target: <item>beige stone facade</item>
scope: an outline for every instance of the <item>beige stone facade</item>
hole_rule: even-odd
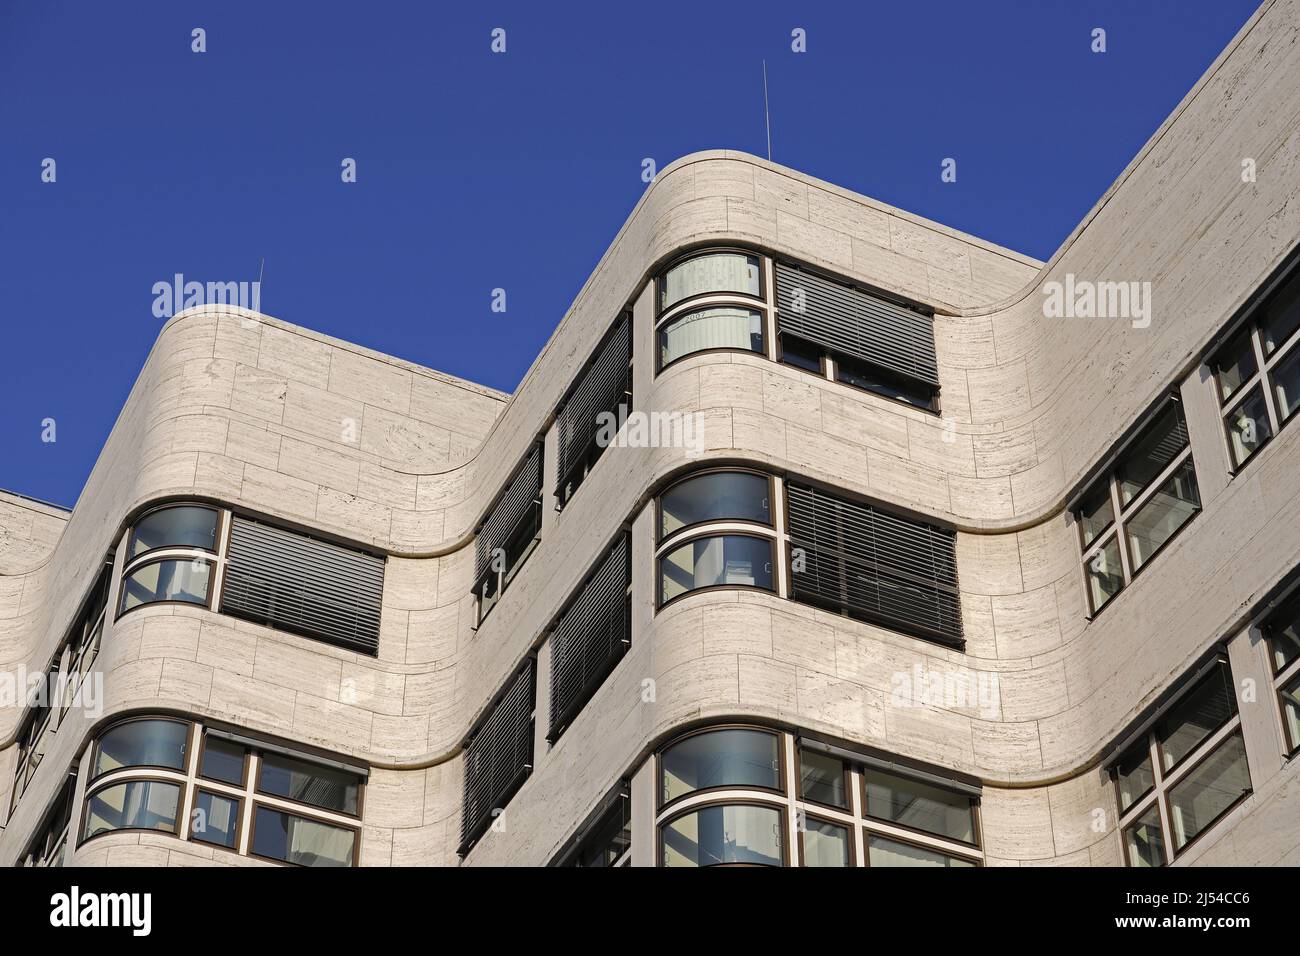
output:
[[[1259,704],[1240,706],[1253,792],[1176,861],[1240,865],[1300,863],[1300,791],[1253,612],[1300,564],[1300,426],[1288,427],[1234,474],[1206,353],[1300,239],[1300,1],[1266,2],[1047,264],[746,154],[722,150],[688,155],[664,169],[648,188],[515,393],[509,396],[262,315],[224,307],[183,312],[164,326],[75,508],[69,514],[14,496],[0,496],[0,665],[10,671],[43,669],[111,548],[118,553],[98,667],[105,677],[102,714],[64,713],[38,772],[0,831],[0,865],[19,860],[70,765],[83,764],[73,831],[85,792],[86,749],[99,730],[125,714],[170,714],[223,725],[367,767],[358,863],[366,866],[547,864],[620,780],[631,780],[633,863],[656,862],[651,755],[669,738],[708,721],[760,723],[886,752],[979,781],[982,860],[988,865],[1122,865],[1114,788],[1102,758],[1214,645],[1226,643],[1236,682],[1255,681]],[[743,464],[822,483],[955,529],[965,647],[959,651],[756,590],[705,590],[655,610],[654,497],[672,477],[711,463]],[[654,276],[683,249],[734,245],[797,260],[933,309],[943,411],[934,415],[747,352],[705,351],[655,374]],[[379,650],[373,657],[204,609],[164,603],[115,615],[126,533],[143,510],[165,500],[210,502],[386,554]],[[538,717],[532,771],[493,830],[458,857],[464,741],[523,660],[539,654],[538,715],[547,697],[549,626],[623,527],[632,528],[632,634],[628,652],[553,747]],[[555,509],[554,454],[546,456],[540,544],[480,627],[473,593],[475,529],[534,441],[554,447],[554,412],[603,333],[627,307],[632,311],[636,409],[703,413],[704,448],[612,448],[562,510]],[[1183,399],[1203,510],[1101,614],[1089,616],[1073,504],[1135,427],[1171,389]],[[1065,278],[1150,281],[1155,312],[1148,328],[1122,321],[1045,319],[1043,288]],[[70,842],[67,861],[76,865],[250,864],[256,860],[171,836],[130,831]],[[898,674],[996,674],[994,707],[899,707],[890,698]],[[23,708],[0,708],[0,802],[8,809]],[[1240,176],[1245,157],[1256,161],[1256,181]]]

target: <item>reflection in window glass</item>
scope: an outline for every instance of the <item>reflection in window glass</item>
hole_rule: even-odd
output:
[[[123,579],[121,611],[127,611],[140,605],[164,601],[176,601],[206,605],[209,585],[210,564],[197,560],[182,559],[153,562],[137,569]]]
[[[782,813],[776,808],[747,805],[731,806],[710,806],[682,816],[663,826],[663,866],[696,867],[731,864],[783,866]]]
[[[674,745],[661,756],[662,780],[662,799],[665,803],[697,790],[726,786],[780,789],[778,750],[778,738],[773,734],[756,730],[737,728],[705,732],[688,737]]]
[[[1179,529],[1200,510],[1199,492],[1193,464],[1190,458],[1183,463],[1125,524],[1125,531],[1128,537],[1129,553],[1134,573]]]
[[[1220,662],[1157,723],[1155,729],[1164,770],[1171,769],[1232,717],[1238,711],[1228,664]]]
[[[934,404],[934,389],[926,385],[893,375],[866,362],[857,359],[836,356],[836,379],[840,382],[921,408],[932,409]]]
[[[1239,466],[1245,463],[1261,445],[1273,435],[1265,403],[1263,391],[1257,387],[1233,410],[1225,416],[1234,464]]]
[[[1084,496],[1080,503],[1078,514],[1081,526],[1085,547],[1089,544],[1114,521],[1114,510],[1109,478],[1099,483]]]
[[[697,352],[714,349],[746,350],[760,353],[764,351],[762,314],[756,310],[727,306],[691,311],[662,325],[658,334],[661,368],[682,357]]]
[[[188,726],[177,722],[160,720],[133,720],[112,728],[101,737],[97,747],[95,764],[92,770],[92,778],[107,772],[125,767],[154,767],[184,770]]]
[[[1116,776],[1120,797],[1121,811],[1126,811],[1151,789],[1155,783],[1148,741],[1144,735],[1142,742],[1133,748],[1116,764]]]
[[[218,514],[214,509],[195,506],[177,506],[158,510],[144,516],[134,525],[128,561],[147,551],[163,547],[189,547],[215,551]]]
[[[190,836],[195,840],[234,849],[238,841],[238,817],[239,801],[204,791],[197,791],[194,809],[191,814]]]
[[[1272,373],[1276,400],[1278,419],[1283,422],[1289,419],[1300,405],[1300,347],[1296,347],[1275,366]]]
[[[975,867],[974,862],[942,853],[938,851],[919,847],[881,837],[870,835],[868,839],[869,865],[873,867],[943,867],[956,868]]]
[[[850,843],[851,837],[849,828],[812,818],[805,818],[805,825],[802,834],[802,864],[807,867],[849,867],[851,863]]]
[[[709,293],[737,293],[756,297],[760,297],[760,282],[759,261],[757,257],[734,252],[720,252],[695,257],[675,265],[664,274],[660,287],[660,312],[692,296]]]
[[[1266,353],[1271,355],[1287,341],[1300,327],[1300,272],[1296,272],[1272,295],[1266,308],[1263,323],[1263,339]]]
[[[779,339],[780,347],[780,361],[786,364],[819,374],[823,374],[822,353],[820,347],[806,343],[799,339],[786,335],[780,335]]]
[[[1169,809],[1175,847],[1180,849],[1202,832],[1241,797],[1250,792],[1251,787],[1243,738],[1239,732],[1227,739],[1207,758],[1169,791]]]
[[[1266,626],[1270,647],[1272,652],[1274,671],[1279,672],[1283,670],[1300,655],[1300,593],[1299,591],[1273,614]]]
[[[714,586],[748,586],[772,590],[772,546],[770,541],[750,536],[728,535],[696,539],[667,553],[660,561],[661,581],[661,604],[692,590]]]
[[[348,829],[295,816],[263,806],[257,806],[255,816],[251,852],[256,855],[304,866],[333,867],[351,867],[355,842],[355,833]]]
[[[685,526],[712,520],[739,520],[759,522],[770,526],[772,522],[769,497],[769,480],[763,475],[735,472],[714,472],[693,477],[675,484],[660,496],[660,536],[664,537]]]
[[[103,832],[125,829],[144,829],[175,833],[180,789],[177,784],[154,781],[135,780],[102,788],[89,798],[85,834],[87,839]]]
[[[932,785],[867,768],[863,773],[866,789],[866,812],[871,817],[967,843],[974,843],[974,824],[970,798]]]
[[[1179,402],[1170,401],[1123,455],[1117,466],[1117,475],[1122,504],[1127,505],[1157,476],[1170,464],[1187,445],[1188,437]]]
[[[1165,865],[1164,847],[1160,821],[1158,804],[1153,804],[1149,811],[1140,817],[1124,831],[1124,840],[1128,850],[1128,865],[1136,867],[1159,867]]]
[[[799,755],[800,777],[800,794],[804,799],[830,806],[848,809],[848,802],[845,783],[846,776],[844,764],[838,758],[808,750],[801,750]]]
[[[1218,375],[1222,400],[1226,399],[1255,374],[1257,367],[1252,338],[1252,327],[1247,325],[1225,348],[1212,364]]]
[[[356,815],[360,780],[356,775],[342,770],[312,764],[279,754],[265,752],[261,759],[258,788],[261,792],[282,797],[337,812]]]
[[[1118,537],[1113,538],[1086,561],[1086,571],[1090,598],[1093,611],[1098,611],[1124,587]]]
[[[206,735],[204,742],[203,754],[200,769],[200,776],[238,786],[244,783],[245,747],[232,741],[211,735]]]
[[[1282,687],[1280,693],[1283,706],[1284,721],[1287,733],[1287,741],[1288,751],[1293,751],[1300,747],[1300,674],[1289,682],[1290,683]]]

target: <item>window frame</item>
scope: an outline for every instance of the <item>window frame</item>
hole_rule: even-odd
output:
[[[173,501],[156,505],[145,510],[132,521],[125,550],[124,571],[127,566],[138,563],[143,564],[142,559],[157,552],[178,550],[183,551],[201,551],[213,555],[220,554],[223,535],[223,508],[209,503],[185,501]],[[181,508],[190,508],[210,511],[214,518],[214,546],[210,549],[194,545],[167,544],[147,549],[137,554],[132,554],[137,536],[137,528],[141,521],[159,512]]]
[[[703,794],[713,794],[741,789],[752,792],[784,796],[785,792],[783,784],[786,772],[786,757],[781,732],[761,725],[742,723],[723,723],[696,727],[672,738],[656,749],[654,769],[655,799],[655,813],[656,817],[684,802]],[[775,770],[778,783],[777,788],[740,784],[729,784],[691,790],[668,800],[664,799],[664,775],[663,758],[672,749],[689,739],[709,733],[739,730],[763,733],[775,740],[778,766]]]
[[[331,827],[351,833],[353,838],[351,860],[347,867],[339,867],[342,869],[359,867],[361,848],[361,826],[350,827],[331,820],[326,820],[319,817],[298,812],[269,803],[255,802],[248,807],[249,821],[246,855],[250,858],[264,861],[281,866],[308,869],[314,868],[304,864],[260,854],[254,852],[256,829],[259,809],[265,809],[269,811]]]
[[[867,771],[873,771],[906,780],[915,780],[904,772],[882,769],[874,767],[864,767],[858,774],[861,791],[861,815],[866,821],[885,825],[915,836],[941,840],[956,846],[982,851],[979,811],[980,800],[969,797],[972,835],[975,842],[966,841],[958,838],[932,832],[907,824],[873,815],[870,811],[868,790]],[[877,835],[900,842],[908,841],[876,830]],[[943,790],[941,785],[921,780],[916,781]],[[922,843],[912,844],[925,849],[935,849]]]
[[[192,726],[188,721],[166,716],[146,714],[140,714],[111,722],[96,733],[88,765],[87,790],[99,781],[114,774],[131,773],[135,771],[158,771],[183,774],[188,766],[193,749]],[[185,728],[186,734],[180,768],[154,764],[127,765],[96,772],[100,757],[103,739],[115,731],[130,724],[143,722],[158,723],[168,723]]]
[[[689,471],[673,479],[655,494],[654,525],[654,541],[656,552],[660,546],[678,536],[688,536],[696,529],[713,524],[746,525],[756,528],[774,531],[776,526],[776,480],[773,474],[752,468],[718,466]],[[680,526],[667,533],[662,533],[663,515],[662,499],[667,494],[685,483],[712,474],[737,474],[758,476],[767,482],[767,498],[770,520],[765,523],[757,520],[729,517],[704,519]]]
[[[659,375],[681,362],[700,355],[723,354],[747,354],[767,358],[769,349],[767,321],[768,313],[765,304],[758,300],[748,301],[727,299],[722,301],[704,301],[704,295],[694,297],[697,301],[680,310],[675,307],[656,321],[653,330],[653,343],[655,355],[655,375]],[[691,314],[717,308],[733,308],[748,311],[759,317],[760,345],[758,349],[727,346],[715,346],[689,351],[664,363],[660,335],[666,327]]]
[[[845,831],[847,837],[848,859],[845,868],[854,868],[858,867],[857,858],[855,826],[849,823],[816,813],[805,811],[800,811],[802,815],[802,821],[804,825],[796,826],[796,840],[798,844],[798,868],[815,868],[808,866],[805,839],[805,834],[807,830],[807,822],[812,821],[840,828]]]
[[[691,595],[723,590],[747,590],[779,596],[779,578],[776,536],[761,535],[748,531],[714,529],[687,536],[680,540],[672,540],[656,549],[655,560],[656,592],[656,613]],[[674,553],[679,549],[707,539],[724,539],[734,537],[750,538],[767,543],[769,550],[769,559],[766,563],[770,570],[772,587],[765,587],[755,584],[740,584],[722,583],[690,588],[670,598],[664,599],[662,562],[669,554]]]
[[[1284,760],[1288,761],[1300,754],[1300,732],[1293,732],[1287,717],[1286,689],[1300,679],[1300,652],[1288,663],[1279,667],[1276,662],[1276,632],[1279,621],[1297,615],[1292,620],[1300,621],[1300,588],[1296,588],[1278,600],[1258,625],[1265,640],[1268,668],[1281,727]],[[1300,712],[1300,703],[1296,708]]]
[[[726,297],[737,296],[766,303],[768,299],[768,285],[765,253],[740,246],[718,246],[706,245],[691,249],[672,258],[656,271],[654,282],[654,325],[656,332],[662,318],[687,303],[710,297]],[[713,290],[688,296],[666,306],[662,306],[664,287],[668,273],[692,260],[716,254],[740,255],[755,260],[758,274],[758,291],[756,295],[744,290]]]
[[[97,838],[122,833],[144,833],[168,835],[179,838],[186,809],[186,785],[183,779],[151,773],[137,774],[125,773],[119,778],[109,779],[93,787],[88,782],[82,802],[77,848]],[[123,827],[99,831],[93,834],[87,833],[92,800],[101,793],[118,786],[126,787],[134,783],[159,783],[175,787],[177,791],[176,813],[171,830],[143,827]]]
[[[755,807],[775,812],[781,832],[781,862],[779,866],[755,863],[720,863],[694,867],[698,869],[733,868],[787,868],[791,866],[791,852],[787,814],[782,803],[765,801],[756,798],[736,797],[730,798],[720,797],[693,803],[656,822],[656,862],[659,867],[666,868],[664,846],[666,829],[677,821],[710,808],[745,807]]]

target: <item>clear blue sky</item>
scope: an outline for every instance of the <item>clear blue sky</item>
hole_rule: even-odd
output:
[[[264,255],[263,312],[507,391],[515,387],[641,193],[641,159],[659,164],[706,147],[764,151],[760,60],[768,59],[774,160],[1040,258],[1048,258],[1251,14],[1256,0],[880,0],[830,3],[399,3],[0,0],[0,402],[0,487],[68,505],[74,503],[160,327],[150,289],[178,272],[201,281],[254,280]],[[940,183],[940,160],[958,160],[958,182]],[[1106,28],[1108,53],[1090,53],[1090,31]],[[358,160],[358,183],[340,182],[342,158]],[[508,313],[489,311],[494,287],[508,290]],[[493,27],[507,30],[507,53],[488,50]],[[190,52],[193,27],[207,29],[207,53]],[[57,161],[57,183],[39,181],[45,156]],[[807,53],[789,49],[794,27],[807,30]],[[40,441],[44,418],[57,421],[57,442]]]

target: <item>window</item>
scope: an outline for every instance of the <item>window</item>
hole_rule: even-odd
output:
[[[601,417],[611,418],[621,426],[632,406],[632,359],[631,312],[625,312],[597,350],[562,403],[556,419],[559,464],[556,496],[561,506],[568,501],[604,451],[609,429],[601,429]]]
[[[144,514],[135,522],[129,538],[118,613],[124,613],[142,605],[164,602],[176,602],[208,606],[215,558],[218,547],[219,512],[213,508],[195,505],[169,505]]]
[[[669,747],[661,756],[661,803],[666,804],[686,795],[701,790],[729,787],[744,787],[780,790],[782,786],[777,736],[771,732],[749,729],[721,729],[690,735]]]
[[[475,544],[475,593],[478,599],[480,622],[486,617],[539,540],[541,523],[542,446],[537,444],[516,472],[478,531]]]
[[[90,775],[92,780],[104,774],[125,768],[162,768],[180,770],[185,768],[189,728],[187,724],[172,720],[138,719],[117,724],[99,738]]]
[[[548,740],[554,743],[590,699],[626,652],[630,644],[630,556],[629,535],[623,534],[563,613],[551,636],[551,692]]]
[[[761,272],[760,262],[757,256],[735,251],[718,251],[694,255],[675,264],[664,272],[658,282],[658,311],[661,313],[688,299],[707,294],[737,294],[758,298],[762,297]]]
[[[1300,590],[1297,590],[1269,615],[1263,624],[1262,630],[1267,639],[1274,676],[1274,683],[1280,703],[1288,757],[1300,752],[1300,662]]]
[[[764,353],[763,326],[763,314],[755,309],[736,306],[716,306],[687,312],[663,322],[658,329],[659,366],[661,370],[677,360],[698,352],[723,349]]]
[[[207,606],[208,600],[211,565],[205,562],[188,560],[164,560],[146,564],[128,573],[123,579],[121,611],[125,612],[141,605],[162,602],[179,602]]]
[[[132,561],[149,551],[165,548],[194,548],[216,553],[219,515],[216,509],[201,506],[186,505],[165,507],[148,513],[138,519],[133,527],[126,559]]]
[[[902,769],[892,760],[847,750],[762,727],[722,725],[699,729],[669,742],[658,753],[659,797],[655,820],[659,832],[658,863],[664,866],[754,865],[824,867],[911,865],[977,866],[983,861],[978,832],[978,788],[939,771]],[[792,752],[796,758],[790,762],[781,755]]]
[[[620,786],[609,806],[597,815],[594,821],[581,829],[568,849],[561,852],[554,865],[585,868],[610,868],[630,865],[631,828],[629,795],[625,786]]]
[[[81,841],[118,829],[151,829],[239,854],[299,865],[353,865],[359,830],[364,771],[307,757],[191,723],[171,719],[147,717],[130,719],[110,727],[96,740]],[[202,743],[193,772],[187,752],[191,736]]]
[[[933,316],[791,262],[777,261],[775,266],[778,327],[781,361],[806,370],[817,372],[842,383],[929,410],[936,409],[939,386],[934,345]]]
[[[1092,614],[1100,611],[1202,507],[1181,402],[1172,396],[1118,457],[1114,466],[1083,493],[1074,513],[1079,528],[1087,593]]]
[[[1210,359],[1208,363],[1214,374],[1233,469],[1240,469],[1291,419],[1300,403],[1300,335],[1300,271],[1294,258],[1282,279],[1249,307],[1244,323]]]
[[[769,539],[740,535],[720,535],[699,538],[666,552],[660,561],[660,605],[691,591],[714,587],[750,587],[773,591],[772,543]]]
[[[794,600],[826,607],[957,648],[963,644],[953,532],[868,505],[843,499],[822,490],[786,482],[791,554],[791,596]]]
[[[17,865],[28,867],[62,867],[65,856],[77,780],[75,765],[65,779],[64,783],[42,820]]]
[[[385,564],[385,558],[235,514],[232,518],[220,604],[220,612],[373,656],[377,655]]]
[[[1231,672],[1226,660],[1218,657],[1205,666],[1111,765],[1120,814],[1121,839],[1129,866],[1160,866],[1173,862],[1177,855],[1252,791]]]
[[[459,854],[464,857],[531,774],[533,759],[535,689],[534,678],[534,661],[529,658],[502,696],[488,712],[470,735],[463,751],[464,781]]]
[[[686,528],[710,521],[742,521],[771,526],[771,481],[767,476],[754,473],[715,471],[691,476],[672,485],[659,498],[659,535],[661,539]]]

